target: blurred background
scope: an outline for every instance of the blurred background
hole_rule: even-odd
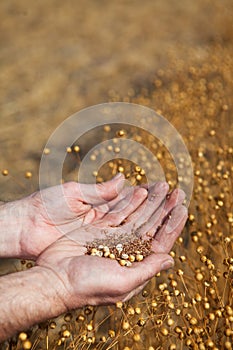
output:
[[[192,157],[195,177],[195,185],[186,232],[194,246],[183,245],[180,240],[178,250],[182,257],[187,246],[191,261],[182,266],[189,276],[187,284],[190,288],[190,299],[197,292],[206,296],[206,286],[201,289],[195,273],[203,273],[212,284],[208,266],[203,270],[196,255],[196,243],[200,242],[216,263],[221,262],[219,271],[225,271],[222,261],[232,255],[223,244],[225,235],[232,238],[233,215],[232,210],[232,181],[233,127],[232,102],[233,80],[233,0],[198,0],[194,1],[152,0],[140,1],[48,0],[31,1],[1,0],[0,5],[0,170],[0,201],[11,200],[22,197],[38,189],[38,170],[43,149],[52,132],[69,116],[88,106],[109,101],[122,101],[142,104],[155,110],[169,120],[182,136]],[[224,331],[229,323],[224,321],[218,323],[218,332],[210,326],[203,337],[203,344],[210,339],[216,340],[216,349],[231,348],[231,342]],[[2,273],[18,269],[20,264],[5,261],[0,263]],[[218,286],[220,294],[222,286],[229,291],[232,279],[221,278]],[[177,338],[174,331],[171,340],[164,344],[164,349],[174,349]],[[205,313],[210,312],[203,306],[200,312],[200,324],[206,325]],[[209,308],[214,312],[219,308],[215,299]],[[180,338],[177,349],[184,348],[184,338]],[[229,292],[226,297],[226,303],[233,303]],[[178,266],[187,260],[177,258]],[[158,157],[162,162],[163,153],[158,150]],[[156,332],[155,338],[161,345],[160,337]],[[85,142],[81,151],[85,154]],[[137,349],[143,349],[140,341]],[[164,315],[169,314],[166,308]]]
[[[184,86],[183,74],[187,73],[192,65],[214,66],[220,62],[225,70],[226,79],[231,80],[232,66],[231,54],[233,30],[232,26],[233,10],[232,0],[214,1],[136,1],[65,1],[56,0],[31,2],[24,0],[20,1],[4,0],[0,2],[0,144],[0,169],[8,168],[16,177],[28,170],[33,172],[36,187],[36,177],[41,152],[49,136],[60,123],[72,114],[87,106],[112,100],[121,101],[125,98],[129,100],[134,96],[145,96],[148,88],[160,97],[155,101],[144,101],[139,99],[135,102],[145,104],[163,113],[168,120],[174,112],[166,109],[173,103],[158,91],[161,86],[158,74],[164,71],[168,73],[166,84],[177,83]],[[17,195],[22,195],[18,187],[5,179],[0,180],[1,199],[11,199]],[[186,115],[181,115],[178,122],[181,134]],[[231,86],[224,84],[224,98],[229,95]],[[194,107],[191,100],[187,97],[190,112]],[[199,120],[206,117],[201,113],[194,118]]]

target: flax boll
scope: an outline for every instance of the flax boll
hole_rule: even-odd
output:
[[[60,326],[64,321],[64,316],[50,322],[46,332],[37,326],[28,332],[27,337],[21,335],[15,346],[15,338],[9,341],[12,350],[25,348],[25,341],[31,342],[33,350],[44,349],[48,338],[48,347],[55,350],[62,349],[142,349],[153,350],[160,347],[171,350],[186,348],[193,349],[232,349],[232,331],[233,317],[231,292],[233,267],[232,232],[233,223],[232,202],[232,132],[231,128],[232,110],[231,96],[233,71],[232,66],[231,41],[233,34],[231,27],[231,11],[222,11],[227,1],[219,2],[213,0],[209,9],[215,24],[215,29],[208,27],[206,40],[201,39],[205,44],[201,48],[194,44],[190,51],[179,46],[179,50],[169,51],[167,62],[150,74],[148,80],[137,81],[135,86],[129,88],[124,96],[111,89],[109,96],[111,101],[118,101],[122,100],[154,108],[176,127],[188,149],[193,162],[194,188],[193,194],[189,207],[189,219],[181,238],[177,241],[170,254],[175,259],[175,271],[170,278],[166,272],[157,273],[142,293],[127,302],[119,302],[116,306],[92,307],[88,306],[80,310],[72,311],[73,318],[66,321],[66,330]],[[135,163],[117,158],[123,149],[121,142],[128,138],[143,145],[154,154],[162,168],[169,185],[173,188],[186,183],[185,176],[179,176],[177,169],[184,169],[188,172],[185,155],[181,154],[176,168],[167,151],[158,138],[153,138],[141,128],[131,128],[127,126],[104,125],[96,136],[99,140],[114,139],[97,154],[92,152],[91,166],[95,166],[100,157],[113,153],[114,157],[100,168],[96,167],[91,170],[98,181],[109,180],[119,171],[124,174],[132,185],[142,184],[148,172],[156,178],[153,166],[145,153],[136,155],[140,162]],[[147,255],[139,248],[129,251],[126,243],[121,239],[113,242],[89,242],[86,248],[90,250],[90,258],[113,259],[113,263],[122,261],[122,269],[131,268],[145,259]],[[73,146],[68,151],[70,160],[74,156],[76,167],[78,157],[85,154],[85,143],[81,139],[82,152]],[[2,173],[3,188],[9,181],[14,181],[12,175],[13,171],[5,169]],[[24,179],[25,170],[20,169],[17,180]],[[200,1],[196,1],[194,9],[204,9]],[[151,121],[145,119],[145,128],[153,124],[153,117]],[[168,136],[167,141],[169,147],[174,145]],[[126,155],[130,159],[132,154],[129,149]],[[34,168],[27,164],[27,168],[31,169],[34,175]],[[143,260],[138,260],[137,255],[143,255]],[[70,336],[65,338],[66,331],[70,332]],[[49,152],[44,151],[49,160]],[[27,261],[21,267],[25,269]]]

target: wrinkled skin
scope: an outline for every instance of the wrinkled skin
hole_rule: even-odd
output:
[[[89,304],[94,305],[114,303],[119,300],[126,301],[141,290],[152,276],[160,271],[174,265],[169,253],[175,241],[182,231],[187,218],[187,210],[182,204],[185,194],[180,190],[173,191],[171,195],[167,196],[169,186],[165,183],[158,183],[148,188],[148,198],[145,197],[146,189],[139,189],[145,192],[139,194],[143,201],[135,207],[131,203],[130,211],[125,203],[129,200],[124,198],[121,212],[110,211],[91,224],[85,224],[60,238],[45,250],[39,257],[36,262],[38,266],[48,269],[48,273],[53,273],[57,281],[57,293],[68,310]],[[143,238],[154,237],[152,246],[153,252],[140,263],[136,262],[130,268],[121,266],[114,260],[93,256],[85,255],[86,251],[85,244],[98,238],[132,232],[138,232]],[[112,221],[120,227],[112,227]]]
[[[51,187],[35,193],[28,197],[22,200],[25,204],[26,212],[23,228],[20,238],[20,243],[22,252],[21,257],[35,259],[41,252],[58,239],[65,234],[86,224],[94,222],[105,216],[104,225],[111,226],[116,226],[122,221],[141,204],[148,194],[144,189],[136,187],[127,187],[123,188],[125,181],[123,175],[120,175],[107,182],[95,185],[81,184],[73,182],[69,182],[59,186]],[[120,208],[124,208],[123,212]]]

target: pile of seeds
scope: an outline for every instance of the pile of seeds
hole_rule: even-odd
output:
[[[126,234],[118,236],[95,240],[86,246],[87,250],[86,254],[96,256],[113,259],[118,261],[121,266],[130,267],[133,262],[140,262],[146,257],[151,254],[152,238],[148,239],[139,238],[131,235]]]

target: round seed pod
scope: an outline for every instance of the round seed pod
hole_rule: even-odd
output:
[[[141,338],[140,334],[136,333],[135,333],[133,337],[133,339],[135,342],[139,342],[141,339]]]
[[[86,326],[88,331],[92,331],[93,329],[93,328],[92,324],[87,324],[87,326]]]
[[[133,307],[131,306],[130,305],[127,309],[127,313],[130,315],[134,315],[135,313],[135,311]]]
[[[125,266],[126,264],[126,260],[120,259],[119,263],[121,266]]]
[[[23,343],[23,348],[26,350],[27,350],[31,349],[32,345],[32,344],[29,340],[25,340]]]
[[[167,328],[163,327],[161,330],[161,332],[163,336],[167,336],[169,333]]]
[[[6,176],[10,173],[9,172],[7,169],[3,169],[2,171],[2,175],[5,176]]]
[[[140,327],[143,327],[146,323],[145,319],[141,318],[140,318],[137,323]]]
[[[71,336],[69,335],[71,335],[69,330],[66,330],[62,333],[64,338],[67,338]]]
[[[30,179],[32,177],[32,173],[29,171],[28,170],[25,174],[25,178]]]
[[[56,323],[55,322],[51,322],[49,326],[51,329],[55,329],[56,327]]]
[[[18,338],[22,341],[25,341],[27,338],[27,334],[24,332],[22,332],[20,333]]]
[[[135,261],[135,256],[131,254],[129,256],[129,260],[131,263]]]
[[[111,338],[115,337],[115,331],[110,329],[108,332],[108,333],[110,337]]]
[[[122,329],[124,330],[128,330],[130,327],[130,325],[128,321],[123,321],[122,325]]]
[[[116,303],[116,307],[118,308],[122,308],[123,304],[120,300],[119,302]]]
[[[142,254],[137,254],[136,257],[136,261],[140,262],[141,261],[145,258],[144,257]]]

